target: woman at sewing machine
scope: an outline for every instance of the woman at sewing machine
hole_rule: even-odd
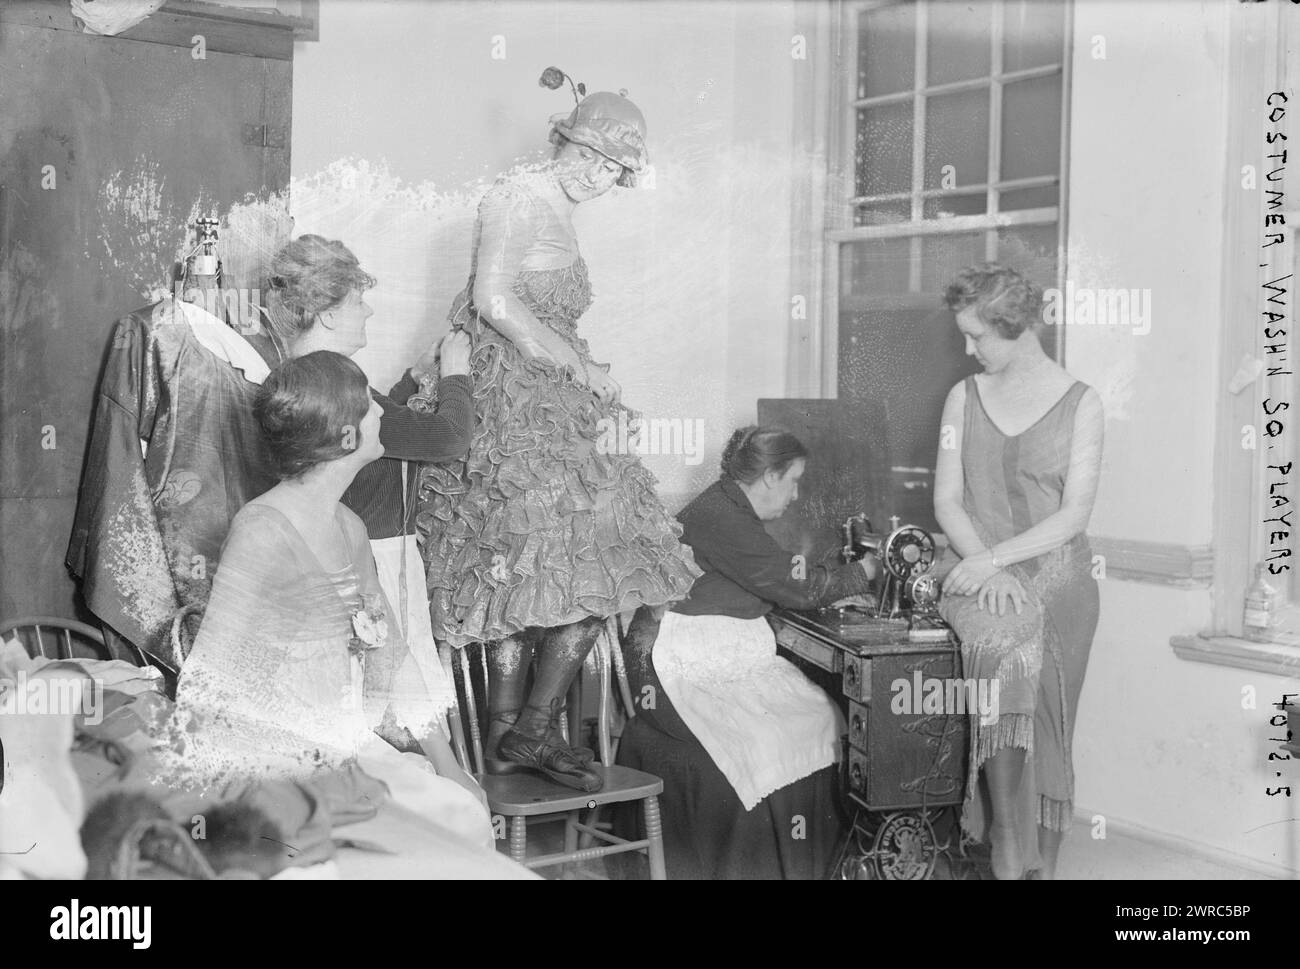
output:
[[[762,524],[779,517],[796,497],[808,452],[795,436],[774,428],[747,427],[733,433],[722,458],[722,476],[681,512],[682,542],[691,547],[702,573],[689,594],[659,621],[649,609],[639,609],[628,630],[628,663],[636,694],[644,699],[621,739],[618,762],[662,776],[666,863],[671,878],[819,878],[825,875],[843,825],[834,785],[845,720],[836,705],[789,662],[777,656],[773,633],[764,616],[776,606],[809,609],[866,592],[880,565],[873,555],[845,566],[811,566],[779,546]]]
[[[1042,309],[1042,290],[1010,268],[988,265],[964,270],[948,287],[946,299],[971,354],[984,370],[951,388],[944,407],[941,426],[956,437],[938,450],[934,513],[949,542],[940,612],[961,637],[965,677],[992,679],[998,686],[998,716],[972,719],[969,780],[962,824],[970,834],[991,841],[995,877],[1018,879],[1026,871],[1053,878],[1061,840],[1072,819],[1073,778],[1070,751],[1074,717],[1098,616],[1098,592],[1085,531],[1095,497],[1102,455],[1103,413],[1098,394],[1047,357],[1038,338]],[[990,817],[978,782],[982,774],[992,808]]]

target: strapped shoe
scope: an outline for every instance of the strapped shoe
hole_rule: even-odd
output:
[[[491,718],[485,744],[484,769],[486,773],[496,775],[508,775],[531,769],[531,766],[511,760],[502,759],[499,755],[500,742],[517,721],[520,710],[501,711]],[[588,748],[571,746],[566,743],[557,717],[552,716],[548,722],[545,739],[554,746],[568,747],[570,753],[584,764],[589,765],[595,760],[595,753]]]
[[[485,743],[484,769],[487,774],[506,775],[528,770],[527,766],[512,761],[502,760],[497,754],[500,741],[513,727],[518,718],[520,711],[516,709],[498,713],[491,718]]]
[[[539,771],[558,783],[583,792],[593,793],[603,788],[603,777],[590,767],[591,760],[559,738],[559,719],[562,715],[558,698],[552,700],[549,720],[545,733],[540,736],[533,736],[514,729],[509,730],[497,746],[499,762],[509,763],[509,771],[524,768]]]

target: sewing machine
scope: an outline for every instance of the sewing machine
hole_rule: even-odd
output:
[[[891,467],[880,459],[871,423],[834,400],[761,400],[759,422],[790,428],[810,447],[810,457],[797,500],[780,520],[767,523],[768,532],[784,547],[817,559],[821,553],[850,563],[870,554],[880,562],[880,588],[860,603],[806,611],[777,610],[768,615],[781,653],[823,687],[844,712],[849,727],[843,767],[843,790],[853,818],[852,829],[836,866],[836,878],[901,880],[978,877],[984,868],[962,845],[957,818],[965,795],[969,725],[966,713],[932,712],[905,701],[907,689],[916,694],[916,684],[962,678],[962,659],[957,638],[936,613],[942,590],[935,572],[940,549],[934,538],[929,478],[921,469]],[[876,531],[871,518],[888,523],[888,530]]]
[[[866,515],[859,513],[846,519],[842,527],[844,542],[841,554],[846,562],[858,561],[867,555],[873,555],[879,560],[883,577],[875,616],[892,619],[916,616],[930,618],[937,622],[936,605],[940,595],[940,586],[932,571],[935,560],[935,542],[928,532],[915,525],[898,525],[895,517],[893,530],[887,535],[876,533]]]

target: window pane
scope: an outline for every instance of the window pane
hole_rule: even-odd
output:
[[[864,12],[859,17],[857,98],[863,98],[909,90],[914,87],[915,57],[916,6],[912,3],[901,4]]]
[[[923,218],[928,219],[940,219],[961,216],[987,214],[987,194],[983,190],[976,194],[937,197],[926,199],[923,206]]]
[[[912,103],[910,99],[903,102],[858,110],[857,115],[857,127],[855,153],[856,195],[861,196],[911,191],[911,175],[913,142]]]
[[[1053,289],[1057,284],[1058,250],[1058,226],[1054,223],[1046,225],[1023,226],[998,230],[998,261],[1017,270],[1044,290]],[[1040,340],[1049,355],[1055,355],[1060,326],[1043,326],[1040,331]]]
[[[907,292],[910,266],[910,238],[895,238],[894,239],[864,240],[843,244],[840,248],[840,280],[841,298],[845,303],[853,304],[872,297]]]
[[[1000,192],[999,205],[999,211],[1010,211],[1046,207],[1053,207],[1059,205],[1059,187],[1055,185],[1047,185],[1037,187]]]
[[[1007,180],[1044,175],[1059,174],[1062,95],[1061,76],[1057,74],[1007,85],[1003,92],[1002,143],[1002,162],[1001,179]]]
[[[926,132],[924,188],[934,188],[979,184],[987,182],[989,130],[989,90],[981,89],[927,98],[925,128]],[[955,180],[949,185],[944,184],[945,169],[950,166],[954,169]]]
[[[927,62],[928,84],[934,85],[989,76],[991,64],[992,3],[977,2],[931,3],[928,9],[928,45]]]
[[[1045,225],[1022,226],[999,229],[997,233],[998,239],[998,261],[1017,270],[1045,289],[1056,286],[1058,226],[1054,223]]]
[[[964,341],[937,291],[881,304],[842,310],[839,321],[838,394],[846,425],[834,443],[845,450],[851,449],[848,480],[824,481],[821,492],[827,504],[842,495],[852,494],[860,508],[835,507],[836,513],[862,511],[883,528],[893,514],[905,522],[937,531],[933,508],[933,471],[939,443],[943,403],[950,388],[978,368],[965,352]],[[808,475],[817,475],[819,463],[829,461],[829,447],[810,460]]]
[[[1004,16],[1004,71],[1011,71],[1063,62],[1064,4],[1059,0],[1006,0]]]
[[[984,232],[935,235],[922,238],[921,275],[921,287],[923,291],[942,293],[952,279],[961,269],[984,262]]]
[[[909,221],[911,217],[911,202],[906,200],[875,203],[857,206],[855,216],[855,226],[868,226],[888,224]]]

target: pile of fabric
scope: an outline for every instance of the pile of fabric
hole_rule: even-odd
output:
[[[0,796],[0,878],[118,879],[237,878],[508,878],[536,877],[504,856],[468,843],[434,819],[391,807],[389,786],[356,766],[319,772],[306,779],[244,779],[204,791],[175,790],[159,781],[159,737],[173,710],[157,671],[118,661],[32,659],[16,640],[0,645],[0,741],[6,766]]]

